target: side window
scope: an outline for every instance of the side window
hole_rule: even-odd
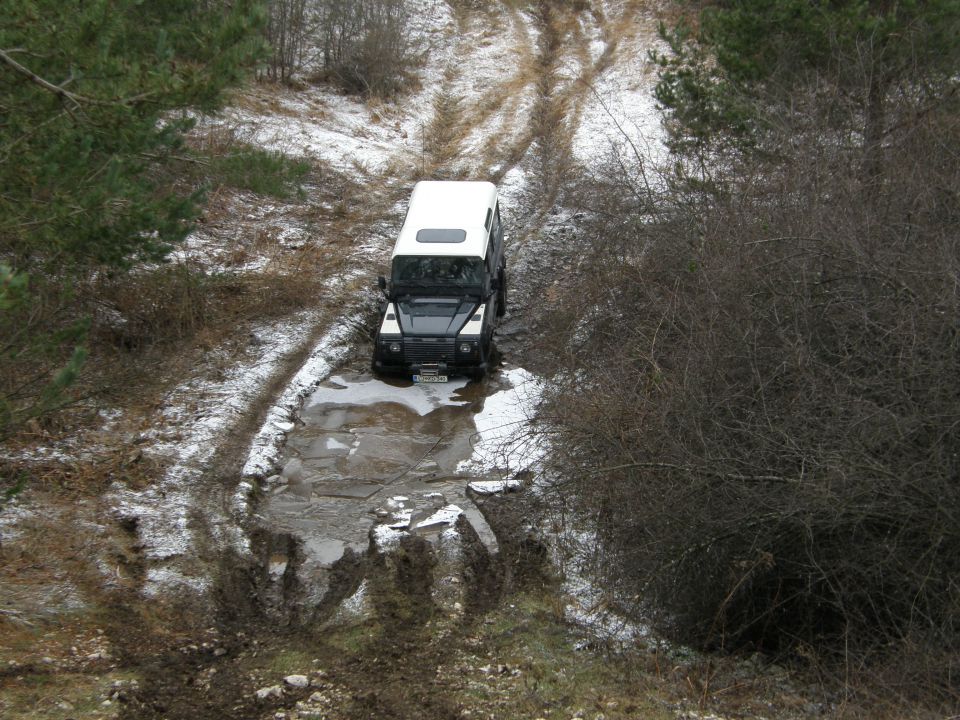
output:
[[[491,233],[498,247],[503,242],[502,228],[499,210],[499,204],[497,204],[494,214]]]

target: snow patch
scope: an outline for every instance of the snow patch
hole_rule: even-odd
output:
[[[514,474],[535,464],[543,455],[543,448],[538,438],[529,433],[529,423],[535,414],[542,393],[542,380],[522,368],[512,368],[503,374],[513,387],[498,392],[486,398],[482,409],[474,418],[477,429],[472,457],[459,463],[457,467],[457,473],[481,475],[495,471]]]
[[[523,483],[518,479],[510,479],[506,480],[495,480],[473,481],[468,484],[468,488],[474,492],[481,495],[488,495],[499,494],[513,491],[517,491],[523,488]]]
[[[573,154],[580,163],[588,167],[611,152],[642,160],[645,165],[657,164],[668,158],[660,112],[652,92],[657,79],[653,64],[647,58],[647,52],[654,44],[659,47],[663,44],[651,34],[644,34],[630,43],[625,44],[618,49],[616,62],[593,81],[590,90],[590,96],[583,106],[573,141]],[[591,45],[591,52],[603,52],[602,48]]]
[[[307,406],[347,404],[354,406],[366,406],[384,403],[395,403],[403,406],[423,417],[441,406],[463,406],[470,403],[456,396],[457,391],[466,386],[468,380],[464,378],[455,378],[446,383],[415,384],[403,386],[392,385],[376,378],[371,378],[360,381],[348,380],[342,376],[336,375],[331,377],[328,383],[314,391],[307,402]]]
[[[292,415],[300,406],[303,398],[328,376],[333,367],[345,357],[349,350],[347,343],[353,328],[359,320],[359,316],[351,316],[340,321],[321,338],[304,364],[284,391],[279,400],[269,412],[266,420],[254,439],[243,469],[243,477],[248,478],[262,478],[271,473],[276,466],[279,456],[279,450],[287,434],[279,428],[289,423]],[[246,511],[245,497],[239,505],[235,504],[235,510]]]
[[[461,508],[453,504],[449,504],[439,509],[429,516],[417,522],[410,530],[414,530],[435,528],[454,524],[463,512]]]

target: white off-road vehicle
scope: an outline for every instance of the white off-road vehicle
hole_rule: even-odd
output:
[[[415,382],[445,382],[451,374],[480,378],[492,367],[494,353],[493,332],[500,317],[506,312],[506,277],[503,232],[499,210],[497,189],[492,183],[475,181],[421,181],[415,185],[402,228],[392,253],[390,280],[380,275],[378,283],[385,296],[382,319],[375,340],[373,369],[379,373],[411,376]]]

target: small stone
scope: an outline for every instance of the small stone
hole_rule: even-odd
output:
[[[221,657],[227,654],[227,650],[225,648],[219,647],[215,649],[213,654],[217,657]]]
[[[285,677],[284,682],[291,687],[300,688],[305,688],[309,686],[309,679],[306,675],[294,674]]]
[[[40,661],[44,664],[51,664],[55,661],[50,657],[45,656]]]
[[[257,700],[263,701],[272,698],[280,698],[283,694],[283,688],[278,685],[273,685],[275,686],[265,687],[257,690],[255,694]]]
[[[70,711],[74,709],[74,706],[70,703],[66,701],[62,701],[58,704],[58,708],[65,711]]]

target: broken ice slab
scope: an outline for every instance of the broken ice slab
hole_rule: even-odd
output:
[[[443,507],[428,515],[424,518],[415,522],[410,522],[410,532],[425,532],[442,528],[453,524],[463,512],[461,508],[455,505],[450,504]]]
[[[332,482],[315,482],[312,486],[312,492],[314,496],[325,497],[355,499],[369,499],[383,488],[381,484],[366,482],[354,482],[334,481]]]
[[[308,460],[341,456],[349,454],[354,444],[354,436],[349,433],[331,433],[314,439],[301,451],[301,455]]]
[[[468,484],[468,489],[480,495],[489,495],[517,491],[523,489],[523,484],[521,480],[514,478],[506,480],[495,480],[473,481]]]
[[[397,530],[406,530],[410,525],[413,509],[402,509],[395,512],[393,518],[385,524],[391,528]]]
[[[304,474],[302,462],[297,458],[291,458],[285,465],[281,473],[281,477],[287,482],[295,482],[303,479]]]

